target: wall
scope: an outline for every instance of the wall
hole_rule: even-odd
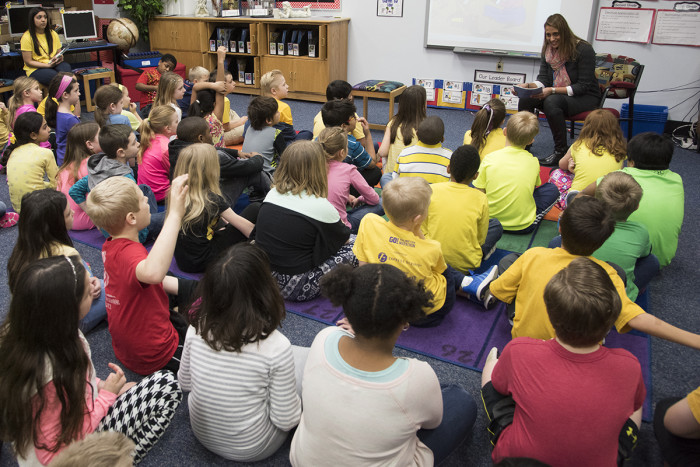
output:
[[[338,15],[351,18],[349,26],[348,82],[355,83],[368,79],[386,79],[410,82],[412,78],[432,78],[452,80],[472,81],[476,68],[495,71],[498,58],[456,54],[448,50],[427,49],[423,46],[427,0],[404,0],[403,18],[377,17],[376,12],[376,0],[342,0],[342,11],[313,11],[315,16]],[[697,108],[698,100],[694,90],[658,93],[650,92],[684,85],[700,78],[700,47],[690,47],[593,41],[594,50],[632,56],[645,65],[645,69],[635,103],[669,106],[669,119],[683,120],[688,111]],[[526,73],[528,81],[534,80],[539,66],[539,61],[525,58],[503,58],[505,72]],[[176,0],[179,5],[171,7],[190,15],[197,0]],[[640,1],[644,8],[672,8],[673,2]],[[96,15],[115,18],[116,13],[101,14],[102,9],[111,5],[95,5]],[[598,7],[610,7],[613,0],[598,0]],[[619,107],[622,102],[611,100],[605,106]]]

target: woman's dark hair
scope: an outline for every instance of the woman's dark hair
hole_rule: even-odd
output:
[[[193,116],[204,117],[214,111],[215,106],[216,92],[210,89],[205,89],[197,92],[197,100],[192,101],[188,110],[188,116]]]
[[[425,316],[424,310],[432,305],[433,294],[425,289],[422,281],[416,282],[394,266],[385,264],[369,264],[356,268],[341,264],[322,277],[320,284],[322,293],[336,306],[341,305],[356,335],[366,338],[388,338],[403,324],[415,321]]]
[[[229,249],[217,260],[208,267],[203,279],[199,283],[197,296],[201,297],[201,301],[193,303],[190,312],[190,321],[204,341],[215,351],[240,352],[243,346],[265,339],[276,330],[285,316],[285,305],[277,284],[271,273],[268,257],[264,251],[251,243],[238,243]]]
[[[560,14],[556,13],[557,14],[550,15],[545,22],[544,26],[549,26],[557,30],[560,36],[560,44],[558,48],[559,56],[566,61],[572,61],[577,59],[577,51],[576,47],[579,41],[584,41],[573,33],[564,17]],[[546,32],[544,32],[544,40],[541,52],[542,57],[545,57],[545,55],[548,44],[546,36]]]
[[[398,129],[401,128],[402,137],[406,146],[410,145],[413,138],[414,132],[422,120],[426,118],[426,111],[427,95],[425,90],[422,86],[416,85],[411,85],[399,97],[399,108],[396,114],[390,121],[390,144],[394,143],[396,139]]]
[[[56,123],[58,107],[58,103],[55,101],[62,102],[62,96],[56,97],[58,91],[61,83],[64,76],[73,74],[69,72],[59,72],[51,80],[48,89],[48,98],[46,99],[45,112],[45,116],[47,123],[51,128],[56,129]],[[73,86],[79,86],[77,81],[74,76],[70,85],[65,89],[64,93],[72,92]],[[56,100],[53,99],[55,96]]]
[[[52,248],[58,245],[74,246],[66,228],[64,214],[67,204],[67,198],[63,193],[53,189],[48,188],[25,194],[21,201],[21,210],[22,214],[18,223],[18,237],[7,264],[9,289],[14,294],[17,285],[22,284],[19,280],[22,269],[32,262],[42,257],[52,256]]]
[[[90,362],[79,336],[79,306],[85,292],[85,270],[79,257],[56,256],[31,262],[20,274],[19,282],[23,285],[14,291],[6,320],[0,329],[0,439],[13,443],[15,452],[24,455],[35,446],[52,452],[80,437],[86,412],[86,387]],[[51,445],[38,445],[41,415],[47,409],[45,390],[47,371],[51,376],[60,408],[60,433]]]
[[[44,121],[44,117],[40,114],[36,112],[25,112],[18,116],[15,122],[14,129],[15,143],[8,146],[0,159],[0,165],[6,166],[13,151],[17,148],[26,144],[34,142],[31,136],[32,133],[37,133],[40,131]]]
[[[53,38],[51,32],[53,29],[51,19],[47,12],[43,7],[39,6],[40,7],[35,7],[29,10],[28,17],[28,30],[33,42],[34,53],[37,55],[41,54],[39,43],[37,39],[36,28],[34,20],[35,17],[38,13],[43,12],[47,15],[47,23],[44,32],[46,39],[48,50],[46,51],[49,56],[53,48]]]

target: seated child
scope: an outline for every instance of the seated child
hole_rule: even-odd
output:
[[[392,117],[387,125],[378,153],[378,158],[381,158],[384,173],[392,173],[395,169],[395,164],[399,153],[404,149],[416,143],[416,130],[420,122],[426,118],[427,96],[425,88],[419,85],[413,85],[407,87],[399,97],[399,107],[397,113]]]
[[[621,171],[608,173],[596,188],[596,197],[606,203],[610,208],[615,221],[615,230],[602,246],[595,251],[592,256],[603,261],[617,265],[624,271],[626,280],[626,292],[630,300],[635,301],[639,292],[644,290],[651,280],[659,271],[659,261],[651,252],[651,245],[647,229],[642,224],[632,221],[628,221],[629,216],[638,208],[643,194],[641,187],[631,176]],[[561,236],[554,238],[550,244],[551,248],[561,246]]]
[[[222,195],[219,188],[219,172],[217,151],[211,144],[197,143],[189,146],[182,151],[174,173],[175,178],[185,174],[189,175],[188,190],[183,219],[174,253],[179,269],[189,273],[203,273],[208,264],[218,257],[233,244],[247,240],[254,226],[260,203],[249,204],[243,211],[240,216],[231,209],[230,204]]]
[[[108,325],[115,355],[127,368],[141,375],[148,375],[162,369],[178,372],[187,325],[185,319],[176,312],[170,311],[167,292],[177,296],[182,305],[189,298],[196,282],[166,276],[171,263],[177,237],[185,207],[187,175],[174,179],[170,193],[168,214],[161,232],[149,253],[139,242],[139,231],[147,227],[150,221],[148,200],[133,181],[125,177],[112,177],[98,184],[88,195],[86,210],[95,224],[111,234],[102,247]]]
[[[299,422],[301,415],[301,401],[296,389],[301,387],[301,379],[307,348],[293,346],[278,328],[285,316],[285,305],[271,272],[268,259],[261,248],[243,242],[222,253],[202,278],[202,298],[190,311],[192,325],[188,329],[178,379],[184,390],[188,391],[190,423],[196,438],[209,450],[227,459],[242,462],[260,461],[273,455],[285,442],[289,433]]]
[[[417,281],[423,281],[424,287],[434,296],[432,306],[425,311],[427,316],[411,324],[422,326],[437,326],[451,310],[455,302],[455,295],[458,290],[469,294],[487,308],[490,303],[485,293],[496,272],[496,265],[480,276],[466,276],[445,263],[439,242],[425,238],[421,230],[421,224],[427,216],[431,198],[431,187],[424,179],[410,177],[397,179],[388,184],[383,193],[383,204],[388,221],[374,214],[367,214],[362,220],[353,250],[361,265],[367,263],[384,263],[396,266]]]
[[[431,184],[432,195],[427,217],[423,222],[422,229],[425,237],[440,242],[445,261],[454,268],[464,273],[471,269],[478,268],[483,260],[487,259],[494,250],[503,230],[498,219],[489,219],[489,211],[488,202],[485,194],[469,185],[478,175],[480,160],[479,153],[473,145],[464,145],[456,149],[452,154],[447,171],[451,178],[450,182]]]
[[[628,164],[622,171],[632,176],[642,188],[644,193],[638,209],[630,215],[629,220],[640,223],[646,227],[649,233],[653,252],[657,257],[662,268],[668,265],[675,256],[684,215],[684,189],[681,176],[669,169],[675,145],[668,137],[651,132],[635,135],[628,143]],[[593,196],[595,192],[596,181],[585,188],[584,193]]]
[[[271,177],[277,167],[279,160],[287,145],[286,141],[281,130],[275,128],[275,124],[279,121],[280,115],[276,101],[270,97],[259,96],[252,99],[247,110],[250,126],[246,132],[242,148],[244,152],[249,153],[253,152],[261,154],[264,160],[263,171]]]
[[[318,141],[322,146],[328,162],[328,182],[329,192],[327,198],[338,212],[342,221],[351,229],[351,233],[356,234],[361,220],[367,213],[373,213],[382,216],[384,212],[379,195],[361,176],[354,165],[341,162],[347,157],[347,134],[339,127],[330,127],[323,130],[319,136]],[[357,198],[349,193],[352,186],[361,195]],[[349,204],[350,210],[346,210]]]
[[[176,102],[181,110],[183,119],[188,116],[188,110],[191,104],[191,98],[194,84],[208,82],[210,74],[208,70],[201,66],[196,66],[191,68],[188,75],[188,79],[184,79],[184,89],[185,91],[183,97]]]
[[[51,149],[39,147],[39,144],[48,140],[50,131],[45,119],[36,112],[25,112],[17,118],[14,128],[15,142],[9,146],[5,150],[0,160],[0,164],[7,167],[7,181],[11,203],[16,213],[21,213],[21,199],[26,193],[45,188],[56,188],[56,177],[58,169],[54,155]]]
[[[379,181],[381,177],[381,170],[377,165],[377,158],[368,123],[364,117],[357,118],[355,105],[348,99],[327,101],[321,109],[323,122],[326,127],[341,127],[348,135],[348,153],[344,162],[355,165],[370,187],[374,187]],[[366,135],[362,144],[351,134],[359,123]],[[359,195],[351,191],[354,196]]]
[[[99,145],[103,152],[90,156],[87,164],[88,174],[73,184],[69,191],[69,195],[80,208],[85,212],[85,204],[88,193],[99,183],[109,178],[122,176],[130,179],[135,182],[132,170],[128,162],[135,159],[139,150],[139,144],[134,133],[128,125],[108,125],[100,129],[98,136]],[[139,233],[139,241],[143,243],[149,241],[154,240],[163,224],[164,213],[158,213],[155,197],[150,187],[146,185],[138,186],[148,198],[151,211],[151,223]],[[110,236],[103,228],[103,235]]]
[[[138,183],[148,185],[153,191],[157,202],[163,203],[170,187],[170,164],[168,152],[168,145],[171,137],[176,134],[178,119],[177,113],[171,105],[160,105],[152,108],[148,119],[143,122],[140,128],[141,140],[140,138],[139,158]]]
[[[660,400],[656,405],[653,422],[655,435],[660,447],[662,455],[667,464],[673,466],[689,466],[695,464],[700,457],[700,386],[683,398],[677,397]]]
[[[252,187],[254,193],[259,196],[263,196],[270,190],[270,178],[262,172],[263,164],[263,158],[260,154],[243,153],[235,149],[225,148],[217,148],[220,172],[219,184],[223,195],[233,207],[245,188]],[[180,122],[177,128],[177,138],[169,142],[168,149],[170,164],[170,179],[172,179],[180,153],[183,149],[195,143],[203,143],[212,144],[212,139],[207,121],[200,117],[187,117]]]
[[[114,85],[118,87],[122,93],[123,97],[123,107],[121,113],[121,115],[125,116],[129,120],[129,124],[133,131],[138,131],[140,126],[142,123],[142,119],[139,113],[138,107],[136,103],[132,102],[129,95],[129,91],[127,87],[121,84],[114,83]]]
[[[334,80],[326,87],[326,95],[327,101],[346,99],[353,101],[352,90],[352,85],[346,81],[342,80]],[[363,138],[365,138],[365,134],[363,130],[361,122],[359,120],[360,117],[356,114],[356,125],[351,133],[354,138],[364,146]],[[314,118],[313,139],[317,139],[323,129],[326,127],[323,122],[321,110]]]
[[[48,88],[48,93],[56,98],[56,101],[52,100],[47,101],[46,108],[46,120],[49,126],[55,130],[56,138],[56,160],[58,165],[62,165],[65,154],[67,135],[71,128],[76,124],[80,123],[80,119],[70,112],[71,106],[80,106],[80,96],[79,85],[73,74],[66,74],[64,75],[57,75],[52,79]]]
[[[539,130],[539,123],[536,116],[530,112],[522,111],[510,117],[505,131],[506,139],[506,147],[485,156],[481,164],[479,175],[473,183],[474,187],[486,193],[488,198],[490,217],[499,219],[505,231],[523,234],[532,232],[540,221],[558,199],[560,193],[552,183],[545,183],[535,188],[540,182],[540,166],[538,160],[523,148],[533,142]]]
[[[393,178],[402,177],[422,177],[429,183],[447,182],[451,179],[447,169],[452,151],[441,146],[444,139],[444,124],[441,118],[436,116],[429,116],[418,125],[417,132],[418,142],[400,152],[395,167],[395,171],[391,174],[384,174],[382,187]]]
[[[536,459],[550,465],[623,465],[617,462],[628,458],[635,447],[641,424],[642,408],[646,393],[639,360],[627,350],[604,348],[600,344],[620,314],[621,304],[617,290],[606,270],[588,258],[581,257],[573,260],[549,280],[544,290],[546,312],[555,332],[555,339],[538,340],[527,337],[517,338],[507,344],[499,359],[494,348],[488,356],[482,376],[482,398],[491,423],[489,427],[495,447],[491,456],[495,464],[508,457],[523,457]],[[587,429],[571,430],[573,422]]]
[[[131,122],[128,117],[122,114],[124,107],[124,96],[122,91],[116,86],[100,86],[95,93],[94,98],[95,105],[94,118],[96,123],[101,127],[105,125],[120,124],[131,126]]]
[[[225,146],[237,145],[242,143],[244,139],[243,135],[245,128],[245,124],[248,120],[247,116],[240,117],[231,107],[231,103],[227,96],[225,96],[223,117],[221,121],[223,125],[224,131],[223,141]],[[224,80],[226,87],[227,93],[231,93],[235,87],[235,82],[232,73],[228,70],[224,70]],[[210,79],[216,75],[217,70],[213,70],[210,75]]]
[[[582,196],[570,204],[561,216],[559,224],[563,247],[552,249],[539,247],[531,248],[520,256],[512,254],[502,259],[499,265],[499,277],[489,284],[490,293],[497,299],[507,303],[515,302],[512,333],[513,338],[524,336],[543,340],[555,338],[555,332],[547,316],[543,296],[546,284],[554,275],[578,257],[592,255],[608,239],[615,229],[615,221],[608,206],[602,201],[588,196]],[[616,331],[623,333],[633,329],[700,350],[700,336],[677,328],[647,313],[627,297],[624,284],[613,267],[606,262],[590,257],[609,274],[621,298],[622,308],[619,316],[615,321]],[[584,284],[585,289],[590,292],[590,288]]]
[[[342,327],[327,327],[317,334],[310,349],[304,373],[302,418],[293,438],[289,456],[292,466],[340,465],[405,466],[427,466],[440,465],[470,433],[477,416],[475,400],[459,384],[441,387],[436,374],[429,364],[416,358],[396,358],[392,353],[398,337],[409,323],[421,319],[433,296],[395,267],[387,264],[374,264],[354,269],[348,266],[340,266],[322,278],[322,293],[336,306],[342,306],[346,318]]]
[[[142,109],[150,111],[150,108],[145,107],[153,103],[155,99],[162,73],[173,72],[177,65],[177,60],[172,54],[164,54],[155,68],[146,69],[139,77],[135,85],[136,90],[143,92],[143,98],[140,104]]]
[[[506,111],[505,104],[499,98],[494,98],[488,102],[475,114],[471,129],[465,133],[463,141],[464,145],[472,144],[478,151],[481,161],[488,154],[497,150],[503,149],[506,144],[506,139],[502,128],[500,127],[504,120],[506,115]]]
[[[280,113],[280,120],[274,125],[277,129],[281,130],[287,144],[297,140],[310,140],[312,137],[312,132],[305,130],[295,132],[293,125],[293,119],[290,106],[282,101],[288,94],[289,87],[282,72],[276,69],[264,74],[260,81],[261,92],[263,96],[270,96],[274,98],[278,104],[278,109]]]

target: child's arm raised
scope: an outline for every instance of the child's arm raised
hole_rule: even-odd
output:
[[[689,332],[676,327],[648,313],[642,313],[629,320],[627,324],[632,328],[656,337],[700,350],[700,335]]]
[[[140,262],[136,268],[136,277],[140,282],[150,284],[157,284],[162,282],[171,264],[177,238],[185,208],[185,200],[188,187],[186,183],[188,175],[184,174],[174,179],[172,183],[169,198],[169,211],[163,225],[162,229],[146,259]]]
[[[230,208],[227,208],[220,216],[227,221],[231,225],[242,233],[248,238],[249,238],[252,231],[254,227],[253,223],[237,214]]]
[[[220,46],[217,50],[217,71],[216,78],[217,82],[223,82],[225,79],[225,59],[227,50],[225,46]],[[219,121],[223,121],[224,99],[228,97],[224,93],[218,92],[215,95],[215,106],[213,112]]]

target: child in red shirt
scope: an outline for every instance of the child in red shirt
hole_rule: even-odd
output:
[[[135,86],[137,90],[142,92],[144,97],[140,104],[142,108],[148,104],[152,104],[155,98],[161,75],[166,72],[173,71],[177,65],[177,60],[172,54],[164,54],[161,58],[156,68],[151,68],[144,71],[138,78]]]
[[[188,298],[197,282],[165,276],[171,263],[178,233],[184,212],[187,174],[173,180],[171,189],[169,210],[162,229],[150,252],[138,241],[138,232],[150,223],[150,213],[147,199],[133,181],[125,177],[112,177],[98,184],[90,193],[87,200],[87,211],[93,222],[110,234],[102,249],[107,315],[115,355],[130,370],[145,376],[163,368],[177,372],[187,326],[185,319],[176,312],[170,311],[167,293],[178,295],[180,299]]]

